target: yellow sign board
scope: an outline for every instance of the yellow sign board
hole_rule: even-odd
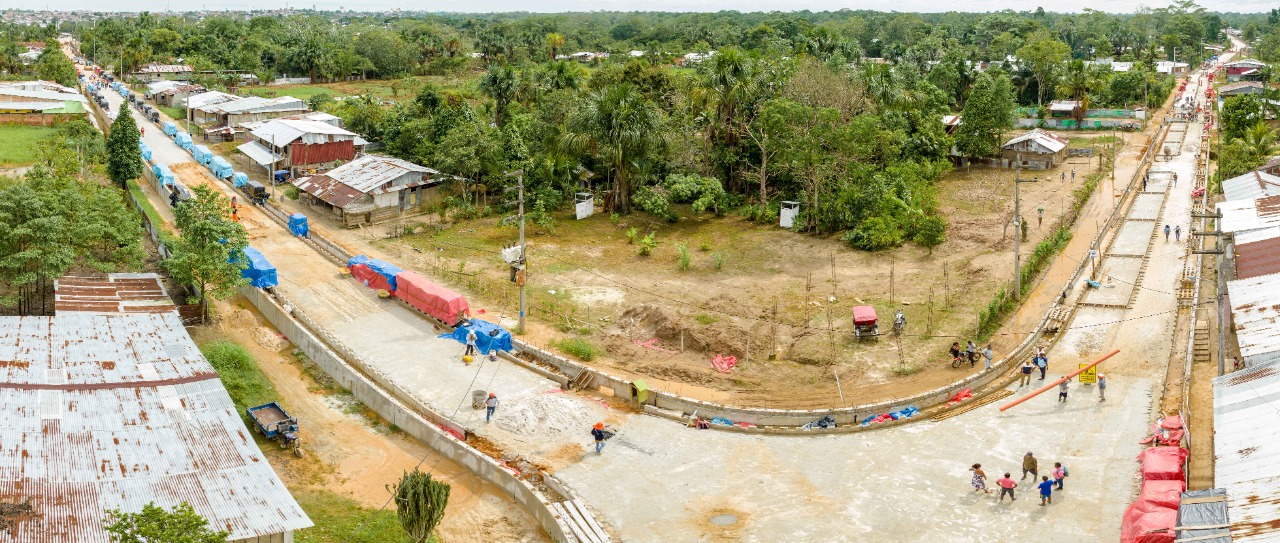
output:
[[[1084,384],[1095,384],[1097,381],[1097,367],[1095,366],[1079,374],[1079,383]],[[1083,367],[1088,366],[1088,364],[1079,364],[1079,367]]]

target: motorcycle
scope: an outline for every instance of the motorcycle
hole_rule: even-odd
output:
[[[902,310],[897,310],[893,323],[893,331],[895,336],[900,336],[904,331],[906,323],[906,319]]]

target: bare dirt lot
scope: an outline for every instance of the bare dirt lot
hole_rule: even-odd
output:
[[[929,252],[915,245],[875,253],[853,250],[833,236],[815,237],[729,217],[695,216],[685,207],[677,224],[638,212],[617,218],[601,213],[580,222],[561,212],[549,226],[529,225],[529,341],[558,350],[562,338],[578,337],[600,351],[591,362],[621,374],[645,378],[656,387],[703,399],[784,409],[861,403],[902,396],[941,386],[982,368],[953,370],[946,351],[952,341],[972,339],[980,310],[1012,279],[1014,171],[976,168],[951,172],[938,185],[940,210],[949,222],[948,241]],[[477,316],[513,325],[517,315],[516,290],[497,251],[517,238],[516,229],[491,217],[422,228],[421,233],[393,241],[386,240],[388,225],[348,231],[321,219],[312,222],[349,249],[387,258],[398,265],[419,269],[467,293]],[[1024,258],[1070,208],[1073,191],[1099,168],[1099,158],[1078,157],[1051,171],[1024,171],[1021,192],[1023,215],[1030,223]],[[852,330],[851,307],[866,304],[877,308],[882,336],[878,341],[857,340]],[[634,227],[641,236],[653,231],[659,243],[650,256],[641,256],[626,234]],[[709,361],[717,354],[736,356],[739,365],[726,374],[714,370]],[[901,339],[890,335],[895,310],[903,309],[909,324]],[[994,337],[996,356],[1017,344],[1013,337]],[[692,257],[688,270],[680,270],[678,244],[684,244]],[[293,201],[285,206],[318,218],[324,214]],[[1103,134],[1072,134],[1071,139],[1097,138]],[[1142,141],[1142,135],[1119,135],[1122,140]],[[416,219],[434,225],[435,215]]]
[[[515,505],[505,493],[475,477],[459,465],[439,457],[422,444],[386,426],[346,394],[326,390],[301,370],[290,343],[264,320],[245,299],[238,297],[216,304],[216,313],[221,316],[215,324],[190,329],[195,340],[200,343],[215,339],[229,339],[247,348],[280,394],[282,404],[302,422],[300,432],[305,452],[303,459],[264,446],[272,466],[290,488],[332,491],[350,497],[369,509],[386,506],[394,511],[394,504],[387,504],[389,493],[387,486],[418,465],[452,486],[448,508],[438,532],[444,542],[485,541],[546,541],[534,522]]]

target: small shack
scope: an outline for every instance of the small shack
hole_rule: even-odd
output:
[[[326,173],[292,181],[303,194],[300,201],[331,213],[334,219],[348,227],[377,223],[392,219],[403,213],[407,215],[422,213],[423,208],[442,199],[439,186],[444,180],[452,178],[435,170],[399,159],[380,155],[365,155]]]
[[[1068,140],[1041,129],[1036,129],[1010,140],[1002,146],[1002,158],[1008,167],[1020,167],[1030,169],[1049,169],[1063,162],[1067,156]]]
[[[1060,119],[1079,119],[1083,117],[1083,105],[1081,101],[1067,100],[1056,100],[1051,102],[1048,108],[1051,118]]]

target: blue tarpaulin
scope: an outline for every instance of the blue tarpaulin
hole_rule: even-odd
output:
[[[209,166],[215,177],[219,179],[226,179],[231,177],[233,173],[233,169],[230,163],[221,157],[214,157]]]
[[[206,146],[200,145],[195,145],[191,151],[193,156],[196,161],[202,165],[208,166],[212,159],[212,153]]]
[[[243,186],[248,182],[248,178],[246,173],[241,172],[234,172],[232,179],[233,179],[233,184],[235,188],[239,188]]]
[[[392,291],[396,290],[397,285],[395,276],[403,270],[387,262],[376,259],[370,259],[366,264],[371,270],[383,277],[390,286]]]
[[[139,140],[139,148],[142,158],[146,161],[150,162],[152,157],[152,151],[143,141]]]
[[[472,319],[465,325],[460,325],[453,333],[440,335],[441,338],[452,338],[464,344],[467,342],[468,333],[474,331],[476,335],[476,344],[478,351],[482,354],[489,354],[492,350],[507,351],[512,350],[512,338],[510,332],[498,325],[479,319]]]
[[[176,125],[172,122],[165,121],[162,125],[162,132],[167,135],[172,137],[177,134],[177,129]]]
[[[278,285],[278,280],[276,268],[269,262],[261,252],[251,247],[246,246],[244,250],[244,254],[248,262],[248,267],[242,270],[242,276],[250,281],[251,285],[258,288],[268,288]]]
[[[175,136],[175,141],[178,146],[186,150],[191,150],[193,142],[189,134],[180,132]]]
[[[174,175],[166,165],[162,163],[153,165],[153,172],[157,178],[161,185],[174,185]]]
[[[307,237],[309,231],[308,218],[303,214],[299,213],[295,213],[290,216],[288,222],[289,228],[296,236]]]
[[[347,265],[349,267],[359,264],[367,263],[370,259],[366,255],[360,254],[350,258]]]

